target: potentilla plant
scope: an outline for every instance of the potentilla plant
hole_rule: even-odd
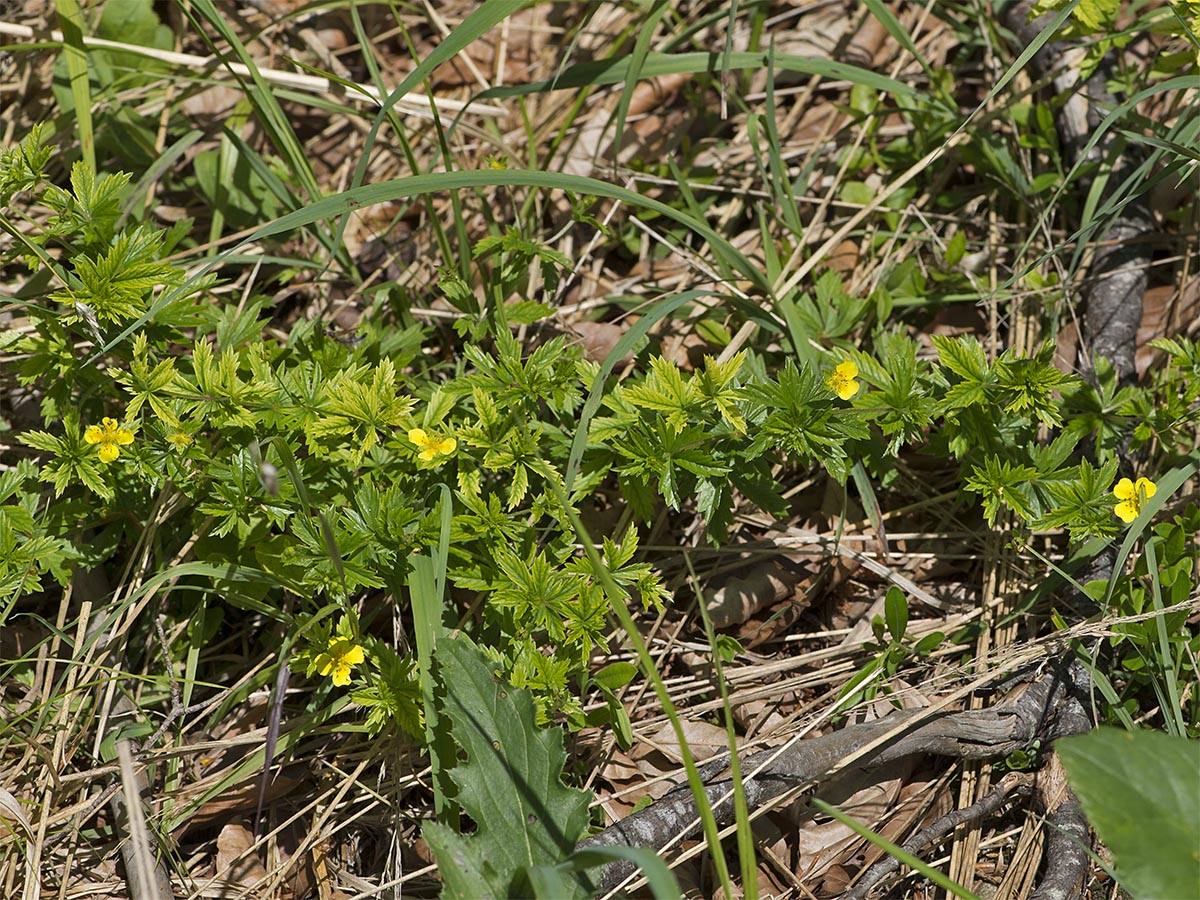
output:
[[[1152,472],[1119,471],[1115,434],[1137,424],[1140,443],[1179,447],[1195,424],[1196,347],[1172,344],[1173,376],[1112,395],[1054,368],[1049,345],[1026,357],[1010,351],[991,361],[973,338],[934,338],[937,360],[926,359],[904,332],[881,329],[852,346],[845,337],[827,339],[823,351],[799,340],[810,323],[828,323],[843,290],[836,274],[822,277],[816,299],[799,297],[790,316],[795,352],[745,350],[690,370],[644,350],[639,375],[608,380],[563,337],[523,345],[509,325],[546,317],[550,308],[531,300],[505,305],[528,265],[537,264],[546,283],[568,262],[511,233],[490,238],[477,249],[489,302],[473,304],[459,275],[442,284],[466,321],[451,365],[432,366],[421,353],[432,329],[368,327],[357,344],[332,340],[316,322],[298,322],[283,343],[264,337],[269,308],[263,296],[226,308],[211,302],[212,277],[191,277],[169,256],[187,236],[186,226],[166,231],[121,220],[120,201],[129,179],[73,167],[70,190],[43,185],[48,154],[39,132],[0,156],[0,196],[7,216],[28,216],[17,259],[55,284],[28,305],[28,327],[0,335],[0,350],[20,359],[17,378],[38,402],[40,421],[13,423],[25,452],[0,479],[0,598],[6,602],[39,589],[48,575],[65,585],[73,563],[124,569],[131,544],[120,523],[154,523],[161,557],[180,555],[208,568],[185,579],[191,599],[173,613],[187,616],[200,607],[275,621],[302,657],[304,673],[325,690],[350,690],[378,729],[389,721],[416,729],[415,670],[405,646],[384,648],[385,615],[404,621],[410,558],[437,547],[449,514],[445,625],[472,631],[510,681],[535,693],[541,714],[584,724],[581,695],[595,651],[606,650],[612,597],[578,548],[556,494],[572,466],[570,504],[616,497],[630,510],[624,526],[603,538],[603,559],[616,584],[650,610],[669,600],[656,571],[639,556],[638,527],[665,508],[699,513],[711,542],[724,541],[740,503],[785,515],[779,477],[818,468],[843,485],[857,466],[886,484],[899,454],[917,448],[957,460],[989,523],[1008,507],[1031,529],[1065,529],[1073,539],[1112,538],[1156,496]],[[112,527],[112,539],[86,549],[74,535],[93,527]],[[597,390],[602,412],[580,422],[585,397]],[[1094,464],[1077,453],[1085,438],[1095,446]],[[837,334],[849,335],[859,320],[838,321]]]

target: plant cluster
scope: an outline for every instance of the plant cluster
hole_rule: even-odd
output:
[[[17,194],[52,211],[47,228],[25,235],[20,259],[57,286],[28,306],[30,329],[2,339],[21,359],[18,379],[38,403],[42,426],[16,435],[32,451],[3,475],[0,514],[0,590],[7,605],[40,587],[46,574],[65,584],[70,565],[101,565],[137,538],[132,529],[165,505],[174,509],[174,527],[156,531],[155,556],[167,560],[194,534],[193,559],[238,576],[221,584],[221,603],[267,614],[322,655],[331,637],[310,630],[337,612],[345,619],[373,591],[406,597],[409,556],[435,546],[443,510],[437,486],[451,483],[448,579],[460,599],[477,598],[457,621],[481,637],[508,677],[577,727],[584,721],[580,699],[593,652],[606,650],[611,596],[577,548],[551,485],[570,483],[572,506],[615,494],[628,506],[617,538],[603,538],[603,562],[621,589],[655,609],[669,599],[658,575],[638,555],[638,530],[662,508],[698,510],[711,542],[724,539],[739,501],[783,515],[779,472],[819,464],[841,484],[861,464],[887,485],[901,453],[915,448],[957,459],[966,489],[978,495],[989,524],[1008,508],[1031,529],[1066,529],[1074,540],[1114,537],[1154,493],[1154,482],[1118,472],[1117,444],[1133,428],[1134,449],[1152,444],[1166,455],[1190,441],[1200,392],[1198,350],[1187,340],[1161,343],[1173,361],[1148,386],[1117,389],[1103,364],[1096,385],[1055,369],[1049,344],[1028,357],[1008,350],[991,363],[976,339],[934,337],[935,360],[902,331],[876,329],[872,354],[833,341],[817,356],[800,338],[854,307],[833,273],[793,301],[789,318],[796,354],[776,369],[771,358],[745,350],[688,372],[661,356],[648,355],[646,374],[627,381],[607,378],[562,336],[524,347],[508,325],[545,317],[544,305],[503,303],[531,259],[551,281],[565,261],[509,234],[476,247],[497,280],[494,304],[469,312],[460,363],[439,365],[420,354],[428,331],[371,329],[353,346],[332,339],[313,323],[298,323],[283,342],[265,339],[265,298],[253,296],[232,309],[206,302],[215,275],[188,275],[169,255],[187,233],[129,221],[120,211],[127,176],[98,174],[76,162],[69,190],[42,183],[50,153],[39,130],[0,157],[0,185],[6,210]],[[402,681],[359,696],[383,710],[388,697],[410,697],[411,669],[389,667]],[[340,663],[316,668],[345,684],[349,671]],[[580,413],[588,392],[602,400],[598,415]],[[391,708],[398,720],[417,721],[414,708]],[[1094,448],[1095,465],[1075,452],[1084,440]],[[191,604],[200,603],[211,587],[197,583]],[[444,285],[452,302],[459,283],[448,276]]]

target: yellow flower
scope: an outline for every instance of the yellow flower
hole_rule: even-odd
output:
[[[508,168],[506,157],[489,155],[484,157],[484,167],[494,170],[504,170]]]
[[[113,419],[109,417],[103,417],[101,425],[91,425],[85,430],[84,439],[88,444],[99,444],[99,457],[102,462],[109,463],[117,459],[120,454],[119,445],[127,445],[133,442],[134,438],[133,432],[121,426]]]
[[[859,382],[855,380],[859,373],[857,365],[852,361],[846,360],[836,366],[833,373],[826,380],[826,384],[843,400],[848,400],[855,396],[860,388]]]
[[[439,439],[428,434],[424,429],[415,428],[408,431],[408,440],[421,449],[419,458],[424,461],[431,461],[440,455],[448,455],[455,450],[457,443],[454,438]]]
[[[329,639],[328,648],[318,656],[316,661],[321,676],[332,676],[333,684],[340,687],[350,683],[352,667],[363,663],[365,658],[362,648],[346,638],[335,636]]]
[[[1146,500],[1155,495],[1157,488],[1155,483],[1144,477],[1139,477],[1135,483],[1126,477],[1121,479],[1114,488],[1113,493],[1120,502],[1115,505],[1114,512],[1122,521],[1128,524],[1138,517]]]

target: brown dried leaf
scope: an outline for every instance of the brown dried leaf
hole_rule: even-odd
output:
[[[849,239],[844,239],[831,252],[829,258],[829,266],[846,278],[857,269],[859,261],[859,247],[856,241]]]
[[[702,366],[704,356],[711,351],[710,346],[704,338],[695,332],[689,332],[681,335],[674,334],[666,336],[662,342],[661,355],[666,359],[675,363],[685,372],[694,371]]]
[[[1195,278],[1180,291],[1176,301],[1175,287],[1161,286],[1149,288],[1143,297],[1143,312],[1137,335],[1136,367],[1139,378],[1162,358],[1162,353],[1148,346],[1149,341],[1182,332],[1184,324],[1193,321],[1200,310],[1200,278]],[[1072,319],[1062,327],[1056,339],[1055,365],[1068,371],[1088,368],[1088,364],[1082,360],[1077,322]]]
[[[258,776],[256,772],[239,784],[231,787],[206,802],[186,819],[178,824],[172,834],[173,838],[178,841],[193,828],[211,825],[231,815],[252,815],[257,805],[259,790]],[[287,767],[273,777],[267,787],[266,805],[284,797],[297,795],[311,789],[311,779],[306,778],[307,772],[304,766],[295,765]],[[200,781],[188,786],[176,796],[176,808],[185,808],[210,789],[227,772],[219,771],[209,775]]]
[[[215,120],[229,115],[240,99],[244,96],[244,92],[238,87],[218,84],[195,93],[185,96],[180,102],[181,109],[188,118],[202,121]]]
[[[614,813],[626,814],[641,797],[660,798],[675,786],[682,774],[682,760],[679,743],[669,722],[665,722],[656,733],[639,741],[629,753],[614,752],[602,772],[602,778],[620,791],[620,797],[610,796],[605,801]],[[695,760],[701,762],[727,750],[727,738],[725,729],[711,723],[695,720],[682,720],[684,736]]]
[[[783,599],[792,597],[796,592],[796,587],[808,574],[803,571],[798,571],[781,560],[776,560],[765,564],[761,564],[741,575],[732,576],[718,587],[705,591],[704,601],[714,628],[720,629],[744,622],[757,612]]]
[[[582,321],[573,323],[570,327],[571,332],[578,336],[586,357],[593,362],[603,363],[616,345],[628,330],[628,325],[605,322],[595,322]]]
[[[19,802],[11,793],[0,787],[0,821],[7,826],[6,831],[12,831],[11,824],[16,823],[22,826],[27,837],[33,837],[33,830],[31,824]]]
[[[550,5],[534,5],[509,17],[504,25],[492,29],[444,64],[435,69],[432,78],[434,85],[439,87],[473,86],[479,84],[475,69],[489,80],[499,80],[506,84],[532,81],[542,52],[546,47],[552,32],[549,21]],[[426,49],[434,49],[431,43]],[[423,51],[418,58],[426,56]],[[474,64],[474,70],[468,61]]]
[[[890,816],[904,781],[914,767],[911,761],[898,761],[880,769],[851,771],[823,786],[817,796],[847,813],[861,823],[876,830]],[[802,800],[784,809],[786,818],[799,827],[793,838],[793,847],[798,856],[797,872],[808,880],[822,875],[834,864],[844,862],[861,846],[863,839],[850,828],[835,820],[813,824],[813,810]]]
[[[702,720],[685,719],[680,722],[684,738],[695,760],[699,762],[728,751],[728,737],[725,728]],[[666,722],[653,736],[646,739],[644,746],[664,755],[678,766],[682,765],[682,756],[679,741],[670,722]]]
[[[242,889],[255,887],[269,877],[267,871],[258,857],[252,850],[254,839],[252,832],[240,822],[230,822],[223,827],[217,838],[216,876],[215,881],[216,897],[236,897]]]
[[[845,57],[847,61],[855,65],[868,68],[872,67],[884,44],[887,34],[886,27],[874,16],[868,16],[861,26],[847,41],[845,52]]]

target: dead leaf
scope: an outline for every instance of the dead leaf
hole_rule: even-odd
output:
[[[657,800],[678,784],[683,774],[679,743],[669,722],[665,722],[661,728],[651,736],[642,738],[627,754],[616,750],[602,771],[602,779],[613,787],[617,793],[604,798],[605,805],[614,817],[623,818],[641,798],[648,796]],[[695,760],[701,762],[726,751],[728,745],[725,729],[712,723],[696,720],[682,720],[684,735]]]
[[[807,573],[779,560],[773,560],[766,563],[760,563],[743,574],[731,576],[717,588],[705,591],[704,601],[714,628],[720,629],[744,622],[762,609],[795,594],[796,587],[804,578]]]
[[[569,326],[571,332],[578,336],[586,357],[593,362],[603,363],[616,345],[628,330],[629,325],[604,322],[596,322],[578,321]]]
[[[0,787],[0,821],[7,826],[11,823],[17,823],[23,826],[26,835],[31,838],[34,836],[31,824],[19,802],[11,793]]]
[[[432,78],[435,87],[478,86],[477,71],[487,79],[509,84],[532,81],[542,52],[547,46],[552,32],[549,21],[550,12],[547,5],[535,5],[509,16],[504,25],[490,30],[448,61],[435,69]],[[434,46],[427,43],[417,58],[424,58]]]
[[[704,356],[711,351],[711,347],[703,337],[697,332],[693,331],[681,335],[675,334],[668,335],[662,340],[661,356],[665,359],[675,363],[685,372],[694,371],[702,367]]]
[[[185,820],[179,823],[171,834],[177,841],[194,828],[213,824],[232,815],[252,815],[257,805],[259,790],[258,773],[252,773],[243,781],[228,788],[203,804]],[[277,773],[269,783],[265,803],[269,805],[276,800],[301,793],[312,786],[306,767],[294,764]],[[199,781],[187,786],[176,798],[177,808],[184,808],[211,789],[228,770],[222,769],[208,774]]]
[[[252,851],[254,837],[249,828],[239,822],[230,822],[223,827],[217,839],[216,875],[214,881],[217,897],[234,897],[247,888],[254,888],[268,878],[268,873],[256,853]]]
[[[680,723],[684,738],[695,760],[700,762],[728,751],[728,737],[725,728],[702,720],[684,719]],[[675,763],[682,766],[682,755],[680,749],[680,743],[670,722],[666,722],[653,736],[645,739],[645,745],[663,754]]]
[[[830,267],[845,277],[854,272],[858,268],[859,248],[857,243],[850,239],[844,239],[831,251],[828,261]]]
[[[911,773],[913,762],[901,760],[880,769],[849,771],[825,784],[818,794],[820,798],[842,810],[864,825],[876,829],[888,818],[906,777]],[[806,879],[814,879],[824,874],[836,863],[845,862],[848,851],[857,851],[864,839],[851,829],[836,820],[814,824],[814,811],[805,801],[799,801],[784,809],[785,818],[797,826],[791,842],[797,861],[796,872]]]
[[[1200,310],[1200,278],[1194,278],[1182,288],[1177,297],[1173,286],[1158,286],[1147,289],[1143,299],[1143,312],[1136,339],[1137,349],[1135,358],[1138,378],[1162,360],[1162,353],[1147,345],[1152,340],[1183,333]],[[1061,328],[1056,341],[1055,365],[1068,371],[1077,371],[1082,367],[1077,322],[1071,319]]]
[[[244,94],[240,87],[217,84],[193,94],[189,94],[180,101],[180,107],[188,119],[194,119],[202,122],[222,118],[229,115]]]
[[[848,38],[845,49],[845,60],[860,67],[871,68],[888,35],[886,29],[880,20],[873,15],[869,15],[858,30]]]

